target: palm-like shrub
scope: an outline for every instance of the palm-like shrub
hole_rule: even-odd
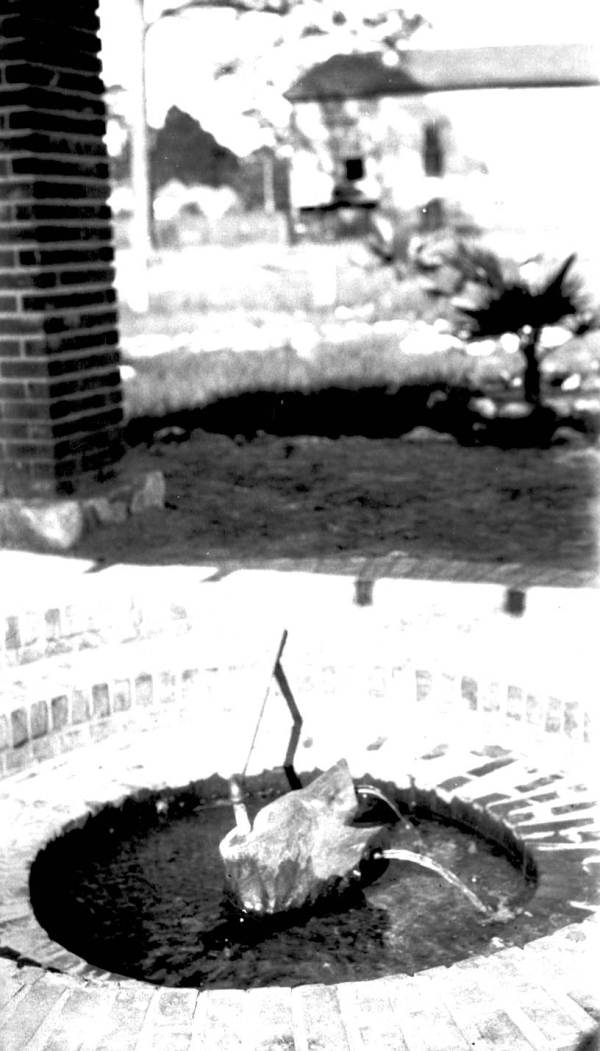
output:
[[[540,337],[543,327],[557,323],[567,316],[580,313],[582,306],[579,285],[568,275],[575,259],[575,254],[570,255],[551,278],[539,288],[534,288],[521,277],[507,278],[497,257],[489,251],[462,245],[458,249],[456,261],[469,284],[477,286],[478,305],[459,304],[458,309],[467,319],[472,333],[482,337],[490,337],[512,332],[519,336],[521,350],[525,359],[524,386],[524,399],[533,406],[539,406],[541,398],[541,365],[543,354],[540,345]]]

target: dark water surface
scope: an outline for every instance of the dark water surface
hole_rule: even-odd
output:
[[[92,964],[129,977],[172,986],[242,988],[365,979],[398,972],[411,973],[440,964],[446,965],[476,953],[526,941],[548,929],[534,929],[526,907],[536,887],[497,847],[479,837],[429,818],[420,818],[412,831],[399,823],[392,832],[392,846],[426,853],[460,877],[487,905],[522,914],[504,923],[486,923],[462,894],[433,873],[406,863],[390,862],[386,871],[370,885],[355,889],[312,914],[300,913],[258,923],[233,911],[223,898],[223,870],[217,843],[232,826],[231,806],[224,802],[168,804],[156,797],[139,804],[131,799],[121,811],[111,807],[49,845],[37,858],[31,872],[31,896],[36,915],[50,936]],[[264,798],[255,803],[254,811],[268,800]]]

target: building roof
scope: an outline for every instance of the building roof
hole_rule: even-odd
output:
[[[600,84],[600,48],[586,44],[531,45],[499,46],[446,50],[407,50],[400,52],[398,64],[390,66],[384,63],[379,52],[359,54],[338,54],[310,69],[296,81],[285,96],[291,101],[337,100],[483,88],[565,86]]]

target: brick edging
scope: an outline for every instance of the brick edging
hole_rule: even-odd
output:
[[[429,986],[443,996],[428,1006],[431,1024],[443,1001],[451,1012],[446,1027],[456,1026],[455,1047],[462,1047],[461,1039],[489,1012],[488,1025],[504,1011],[503,1024],[522,1036],[542,1023],[535,1015],[535,998],[547,997],[546,1017],[554,1017],[574,1035],[589,1030],[600,1007],[590,976],[592,969],[585,961],[597,943],[598,926],[594,919],[585,919],[526,945],[522,950],[511,949],[423,972],[411,978],[402,975],[345,985],[239,991],[164,989],[102,971],[51,941],[34,919],[28,896],[28,867],[38,848],[69,822],[82,819],[92,809],[75,799],[67,781],[62,788],[56,778],[69,766],[68,756],[60,764],[44,764],[33,778],[15,778],[13,791],[0,806],[14,807],[8,870],[4,868],[6,891],[0,911],[2,943],[12,954],[13,962],[0,959],[0,974],[14,991],[17,1006],[28,997],[36,1011],[42,1002],[45,1022],[56,1022],[56,1012],[76,999],[85,1005],[85,1014],[111,1012],[116,1002],[128,1003],[136,1009],[123,1025],[134,1028],[137,1040],[149,1039],[157,1030],[163,1040],[177,1040],[181,1030],[191,1026],[214,1046],[230,1046],[217,1041],[223,1027],[236,1031],[240,1007],[247,1017],[261,1015],[261,1025],[286,1037],[285,1046],[300,1048],[323,1032],[348,1033],[358,1022],[353,1005],[360,1002],[368,1016],[360,1019],[361,1026],[376,1026],[375,1019],[368,1017],[375,1003],[386,1004],[377,1024],[396,1025],[395,1010],[403,1017],[410,989],[422,996]],[[102,766],[78,764],[74,773],[79,796],[94,799],[93,809],[128,795],[132,773],[140,784],[155,784],[156,773],[142,769],[135,747],[130,757],[108,750]],[[462,748],[453,760],[452,749],[444,756],[422,756],[419,771],[431,771],[428,782],[433,786],[452,769],[457,775],[465,770]],[[516,758],[516,780],[528,769],[535,769],[537,779],[553,770],[536,756]],[[389,777],[395,764],[393,755],[374,754],[369,761],[376,776]],[[541,892],[565,893],[564,882],[557,886],[545,856]],[[471,779],[472,792],[486,793],[487,780],[498,776],[498,763],[495,768]],[[472,981],[479,990],[490,989],[477,1011],[472,1011]],[[581,864],[581,853],[570,850],[567,837],[563,854],[575,865]],[[600,856],[590,841],[583,856]],[[566,813],[562,821],[567,832],[574,816]],[[535,853],[540,846],[533,836],[527,847]],[[507,999],[511,981],[515,981],[514,997]],[[518,832],[520,818],[508,818]],[[16,814],[23,807],[26,818],[20,822]],[[511,1010],[517,1001],[524,1016]],[[482,1037],[479,1047],[492,1048]],[[462,1005],[454,1017],[453,1004]],[[561,809],[560,789],[555,803]],[[499,972],[505,977],[498,989]],[[9,1019],[15,1014],[9,1003]],[[427,773],[419,776],[426,785]],[[533,1046],[556,1046],[541,1042]]]
[[[202,992],[156,988],[99,971],[50,941],[32,918],[28,897],[27,866],[34,852],[61,826],[84,813],[80,799],[115,798],[156,781],[156,774],[131,765],[119,780],[115,760],[122,742],[142,742],[155,725],[161,734],[183,717],[201,718],[206,703],[215,714],[213,682],[230,674],[234,696],[250,671],[250,664],[210,669],[199,657],[197,644],[174,607],[170,630],[157,647],[155,639],[35,660],[9,669],[14,684],[21,680],[20,704],[5,706],[3,766],[6,773],[4,806],[28,799],[29,845],[21,837],[17,812],[5,822],[12,838],[4,847],[10,866],[0,918],[3,940],[12,947],[13,961],[0,959],[0,973],[11,991],[3,1019],[9,1027],[42,1014],[41,1029],[77,1023],[73,1004],[84,1004],[86,1020],[95,1015],[102,1025],[116,1025],[115,1018],[139,1041],[178,1039],[189,1030],[210,1046],[237,1046],[251,1017],[284,1045],[300,1049],[321,1038],[346,1051],[368,1031],[374,1033],[372,1047],[385,1047],[381,1033],[409,1031],[421,1011],[421,1027],[443,1022],[457,1049],[477,1031],[476,1018],[517,1034],[536,1032],[537,1046],[546,1048],[536,1003],[545,1002],[544,1018],[572,1036],[589,1030],[600,1005],[589,983],[590,963],[567,969],[566,964],[588,958],[598,932],[594,919],[586,919],[526,946],[429,972],[337,987]],[[474,719],[489,740],[508,734],[533,744],[523,770],[555,763],[549,744],[563,741],[576,757],[587,750],[585,723],[564,699],[533,691],[516,676],[503,682],[475,673],[409,661],[400,666],[373,666],[371,685],[377,697],[384,676],[411,714],[419,714],[427,724],[450,717],[464,727]],[[459,779],[454,795],[477,800],[482,794],[491,815],[500,802],[488,790],[496,774],[474,775],[452,755],[434,752],[420,760],[418,783],[432,788]],[[560,843],[563,855],[576,865],[597,863],[596,843],[570,814],[550,816],[577,839]],[[398,780],[398,759],[393,750],[374,741],[366,766],[375,776]],[[474,1012],[453,1016],[453,1003],[471,1003],[474,966],[478,990],[487,984],[495,991]],[[102,787],[102,769],[84,759],[95,740],[108,757],[113,788]],[[335,667],[310,667],[317,695],[335,690]],[[60,784],[72,767],[74,780],[52,808],[43,783]],[[527,825],[526,794],[516,793],[514,827]],[[42,620],[56,642],[62,614]],[[553,893],[568,893],[563,883],[554,881],[545,868],[546,888]],[[504,976],[501,986],[518,1011],[498,1001],[498,968]],[[541,844],[523,827],[536,851],[553,850],[551,839]],[[571,792],[581,792],[583,773],[576,769]],[[585,816],[596,828],[597,803]],[[57,688],[59,668],[67,675],[66,687]],[[576,806],[587,806],[585,793],[576,797]],[[481,1051],[493,1045],[480,1035]],[[574,805],[567,791],[565,808]],[[358,1002],[366,1014],[355,1015]]]

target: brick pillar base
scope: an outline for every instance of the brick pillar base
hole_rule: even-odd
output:
[[[111,221],[107,200],[110,188],[107,156],[104,142],[105,122],[96,0],[3,0],[0,12],[0,496],[47,496],[77,492],[84,479],[111,475],[122,453],[121,427],[122,413]]]

